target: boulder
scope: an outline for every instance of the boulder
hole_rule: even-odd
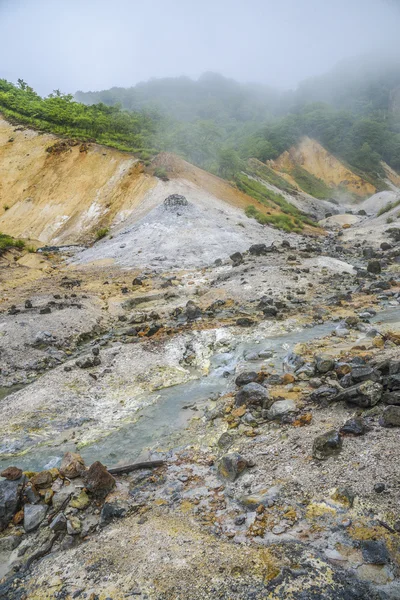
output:
[[[60,513],[51,521],[50,525],[50,529],[57,532],[58,531],[65,531],[67,528],[67,520],[64,514]]]
[[[230,257],[234,267],[236,267],[243,263],[243,257],[241,253],[239,252],[234,252]]]
[[[236,480],[239,475],[245,470],[248,464],[246,460],[238,453],[231,453],[223,456],[220,461],[218,465],[218,472],[220,476],[232,482]]]
[[[23,477],[19,480],[6,480],[0,481],[0,531],[5,529],[11,520],[15,512],[17,511],[20,499],[21,487],[21,483],[23,483]]]
[[[274,420],[279,419],[283,416],[287,414],[296,412],[297,408],[294,400],[288,399],[290,400],[279,400],[273,403],[267,412],[267,418],[270,420]]]
[[[82,475],[86,468],[83,459],[80,454],[76,453],[68,452],[63,456],[63,458],[59,469],[61,474],[69,479],[77,478]]]
[[[232,445],[234,440],[234,436],[228,432],[223,432],[225,433],[222,433],[218,440],[217,444],[220,449],[226,450]]]
[[[258,243],[260,244],[255,244],[250,247],[249,249],[249,253],[253,255],[258,256],[264,255],[273,251],[273,246],[267,247],[265,243]]]
[[[95,461],[85,473],[84,476],[85,485],[89,491],[97,495],[106,495],[115,487],[116,483],[115,479],[99,461]]]
[[[339,429],[341,434],[350,435],[354,435],[356,436],[365,434],[366,428],[365,423],[363,417],[353,417],[345,422],[343,426]]]
[[[75,364],[80,368],[83,369],[91,368],[97,366],[101,364],[101,360],[99,356],[87,355],[86,355],[77,360]]]
[[[256,381],[259,375],[255,372],[243,372],[238,375],[235,381],[236,385],[239,387],[243,386]]]
[[[376,259],[371,259],[373,260],[369,260],[367,267],[367,271],[370,273],[375,274],[380,274],[381,272],[381,263],[380,261]]]
[[[53,481],[53,476],[50,470],[46,470],[38,473],[31,478],[31,484],[37,489],[44,489],[50,487]]]
[[[363,408],[366,408],[374,406],[382,399],[382,384],[368,380],[350,387],[339,393],[335,398],[336,401],[341,401],[343,400],[350,403],[355,404]]]
[[[325,354],[315,356],[315,361],[316,369],[318,373],[324,374],[334,369],[335,365],[335,363],[334,359],[329,356]]]
[[[284,372],[293,371],[295,371],[299,369],[305,364],[305,360],[299,355],[293,352],[289,352],[283,359],[283,368]]]
[[[400,406],[396,405],[388,405],[383,411],[380,420],[380,424],[385,427],[400,427]]]
[[[254,320],[248,317],[241,317],[236,320],[236,325],[244,327],[249,327],[253,325],[254,324]]]
[[[267,389],[258,383],[253,382],[243,386],[236,394],[235,399],[235,405],[238,407],[243,405],[250,406],[260,406],[264,408],[268,408],[272,405],[273,401],[269,398],[269,394]]]
[[[390,562],[390,556],[385,544],[383,541],[373,540],[362,541],[362,556],[365,563],[370,564],[381,565],[386,564]]]
[[[342,440],[340,434],[335,430],[331,430],[315,438],[314,440],[312,453],[314,458],[321,460],[326,460],[331,456],[335,456],[341,451],[342,445]]]
[[[124,518],[127,514],[128,510],[126,505],[125,505],[120,502],[117,501],[113,502],[106,502],[103,506],[100,517],[100,526],[104,526],[113,521],[111,520]]]
[[[24,528],[26,532],[34,531],[41,523],[44,519],[46,515],[48,508],[46,505],[38,504],[32,505],[27,503],[24,508]]]
[[[192,301],[191,300],[187,302],[185,309],[185,315],[188,321],[193,321],[201,317],[202,316],[202,312],[200,308]]]
[[[388,391],[384,393],[382,397],[382,401],[386,404],[391,405],[400,405],[400,391]]]

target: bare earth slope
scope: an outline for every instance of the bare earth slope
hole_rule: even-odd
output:
[[[375,192],[375,187],[354,173],[336,158],[332,155],[315,140],[304,137],[298,145],[293,147],[286,151],[272,163],[273,168],[286,178],[293,184],[295,184],[294,180],[288,174],[295,166],[299,166],[323,181],[329,186],[333,188],[341,186],[346,190],[360,197],[364,197]]]

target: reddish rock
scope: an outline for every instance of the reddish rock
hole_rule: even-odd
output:
[[[10,481],[14,481],[18,479],[22,476],[22,470],[14,466],[10,466],[1,472],[0,475],[6,479]]]
[[[105,495],[111,491],[115,487],[116,483],[114,478],[107,470],[105,466],[98,461],[95,461],[85,473],[84,476],[85,485],[90,492],[100,495]]]

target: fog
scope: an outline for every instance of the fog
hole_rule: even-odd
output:
[[[2,52],[0,76],[14,82],[22,77],[41,94],[47,94],[56,88],[69,92],[104,89],[114,86],[129,86],[149,78],[186,75],[196,78],[203,72],[212,70],[244,82],[260,82],[283,88],[295,87],[300,80],[325,72],[344,58],[362,54],[383,52],[400,55],[400,0],[337,0],[328,3],[320,0],[203,0],[196,2],[185,0],[62,0],[0,0],[0,13]]]

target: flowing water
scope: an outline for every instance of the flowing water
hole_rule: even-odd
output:
[[[87,464],[99,460],[110,467],[120,463],[130,463],[149,452],[171,448],[171,436],[177,437],[197,411],[202,408],[211,396],[234,389],[234,375],[243,370],[258,370],[263,364],[273,365],[280,373],[283,358],[296,344],[307,342],[327,336],[337,327],[337,323],[328,322],[311,328],[305,328],[259,340],[239,343],[233,351],[212,356],[209,374],[199,379],[164,389],[152,395],[151,403],[140,411],[138,420],[123,427],[97,442],[80,450]],[[23,456],[0,461],[0,469],[14,463],[23,469],[36,470],[59,465],[63,452],[76,449],[72,443],[55,448],[47,446],[39,447]],[[396,307],[378,314],[372,321],[382,330],[386,327],[398,329],[400,325],[400,308]],[[249,353],[257,354],[261,352],[273,352],[272,358],[248,361]]]

